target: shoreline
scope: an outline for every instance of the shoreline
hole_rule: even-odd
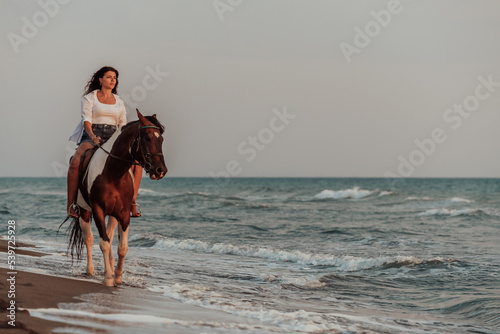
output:
[[[59,303],[78,303],[83,301],[78,299],[78,297],[85,294],[94,293],[111,293],[107,287],[97,283],[40,274],[28,272],[20,270],[9,270],[5,268],[0,268],[0,290],[5,292],[0,297],[0,316],[2,320],[0,323],[0,329],[7,329],[12,333],[51,333],[54,328],[65,328],[70,327],[66,323],[51,321],[34,317],[30,315],[26,309],[48,308],[57,308]],[[29,244],[16,242],[16,247],[15,254],[18,255],[41,257],[49,254],[35,251],[20,249],[18,247],[29,247],[36,248],[36,246]],[[15,301],[15,327],[9,324],[11,321],[7,308]],[[8,247],[8,240],[2,239],[0,242],[0,252],[7,253]],[[12,293],[10,283],[6,280],[13,277],[15,280],[13,285],[15,288]],[[77,326],[70,326],[76,329]]]
[[[28,250],[20,249],[18,248],[21,247],[36,248],[36,246],[34,245],[16,241],[15,252],[16,255],[26,255],[30,256],[41,257],[50,254],[43,253],[41,252]],[[0,239],[0,252],[8,253],[8,240],[4,239]]]
[[[79,296],[92,293],[103,293],[110,294],[111,292],[109,288],[97,283],[45,275],[16,270],[14,275],[8,274],[12,272],[0,267],[0,290],[5,291],[0,297],[1,312],[2,322],[0,322],[0,328],[8,329],[14,333],[51,333],[53,329],[63,327],[69,327],[67,323],[56,322],[38,318],[31,316],[26,309],[49,308],[58,308],[58,303],[79,303],[84,301],[78,299]],[[15,327],[8,324],[12,319],[8,319],[8,309],[13,300],[15,303]],[[7,279],[15,276],[15,292],[9,295],[9,283]]]
[[[7,330],[12,333],[51,333],[55,330],[101,332],[105,333],[126,332],[130,329],[134,330],[145,324],[161,331],[191,334],[209,331],[214,328],[227,331],[247,329],[249,333],[266,333],[277,326],[260,320],[232,314],[221,311],[187,304],[146,289],[125,285],[118,287],[107,287],[100,283],[75,278],[54,276],[14,269],[0,268],[0,318],[0,331]],[[51,255],[35,251],[16,249],[16,255],[31,256]],[[15,305],[15,327],[9,325],[11,312],[7,309],[13,301]],[[5,252],[7,240],[0,238],[0,251]],[[19,247],[35,247],[34,245],[17,243]],[[107,307],[107,312],[96,311]],[[14,278],[12,286],[8,278]],[[13,288],[15,296],[10,295]]]

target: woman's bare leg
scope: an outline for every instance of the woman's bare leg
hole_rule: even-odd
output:
[[[70,160],[69,165],[67,177],[67,212],[70,217],[76,217],[78,216],[72,204],[75,202],[77,193],[78,185],[78,180],[79,168],[82,154],[88,149],[92,148],[94,146],[89,142],[84,142],[80,144],[73,156]]]
[[[141,214],[137,209],[136,203],[138,191],[141,181],[143,172],[143,168],[139,166],[134,166],[134,192],[133,203],[131,209],[131,213],[132,217],[139,217],[142,215]]]

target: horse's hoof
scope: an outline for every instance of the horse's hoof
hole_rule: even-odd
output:
[[[115,285],[120,285],[122,284],[122,280],[121,276],[119,277],[115,277],[115,281],[114,279]]]
[[[114,282],[113,278],[108,278],[110,279],[106,278],[108,279],[104,279],[104,285],[109,287],[113,287],[114,286]]]

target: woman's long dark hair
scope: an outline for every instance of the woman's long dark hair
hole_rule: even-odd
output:
[[[105,74],[109,71],[111,71],[115,72],[116,76],[116,84],[112,90],[112,94],[117,94],[118,81],[119,73],[115,68],[108,66],[104,66],[96,72],[93,75],[85,87],[85,91],[84,95],[86,95],[95,90],[101,88],[101,84],[100,83],[99,78],[103,78]]]

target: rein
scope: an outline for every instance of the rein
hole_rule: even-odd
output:
[[[135,138],[129,150],[130,151],[134,143],[138,142],[137,147],[137,153],[139,149],[144,162],[142,164],[135,161],[129,160],[115,155],[105,149],[100,145],[92,144],[96,146],[101,149],[111,157],[134,165],[140,166],[148,172],[151,168],[151,164],[148,160],[153,156],[163,156],[163,153],[156,153],[152,155],[149,153],[144,154],[142,148],[140,144],[140,133],[139,131],[143,129],[152,128],[160,130],[160,128],[156,126],[144,126],[139,128]]]
[[[101,149],[111,157],[129,163],[133,165],[137,165],[140,166],[144,168],[143,164],[138,163],[134,161],[128,160],[117,156],[113,154],[105,149],[100,145],[93,144],[96,146]]]

